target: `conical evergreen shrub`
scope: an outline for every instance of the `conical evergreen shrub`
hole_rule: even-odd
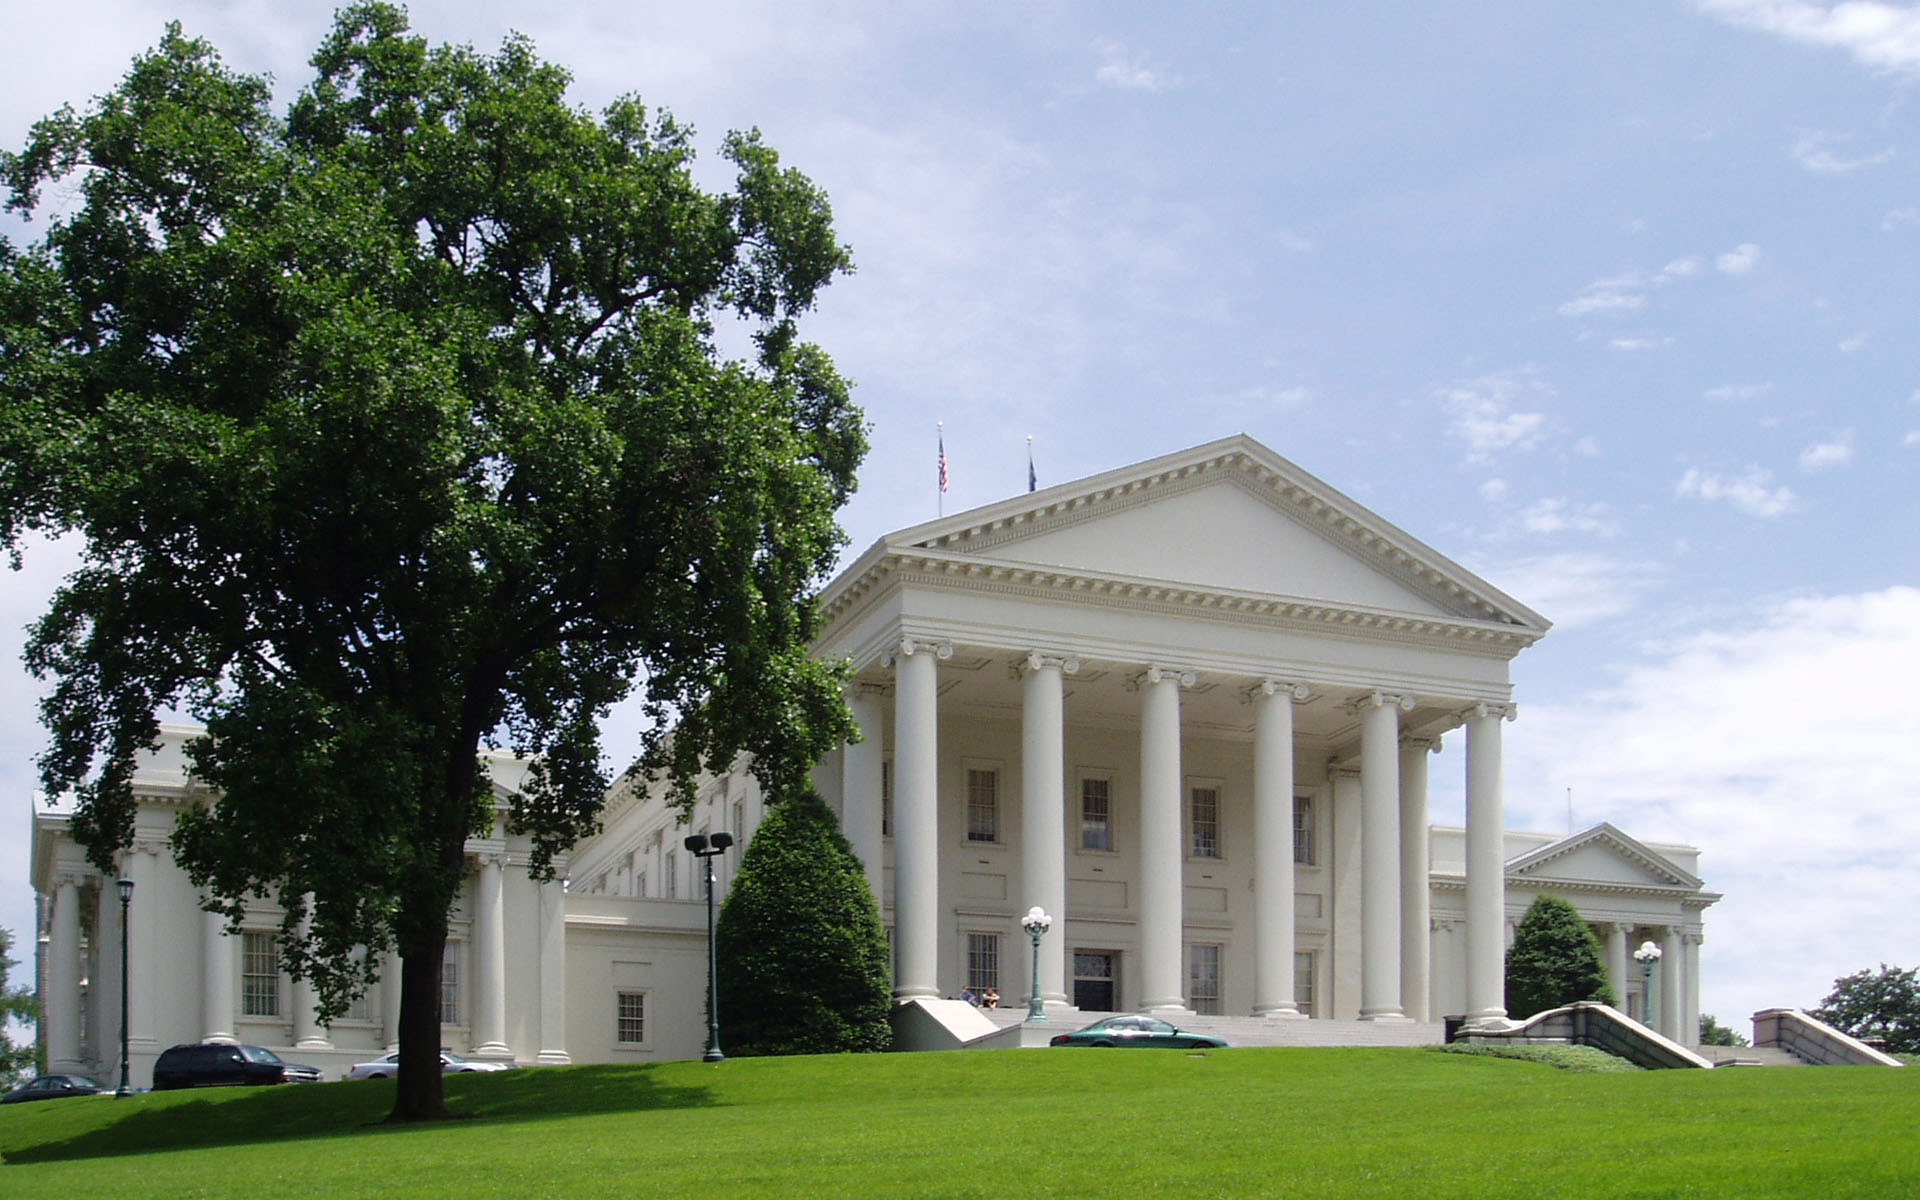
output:
[[[1508,1015],[1521,1020],[1542,1011],[1583,1000],[1615,1003],[1599,943],[1588,924],[1569,901],[1544,893],[1531,904],[1516,931],[1515,941],[1507,956],[1505,993]]]

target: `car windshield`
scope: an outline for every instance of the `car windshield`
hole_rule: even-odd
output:
[[[1177,1032],[1176,1027],[1162,1020],[1151,1018],[1140,1018],[1139,1027],[1145,1031],[1153,1033],[1166,1034]]]
[[[101,1086],[96,1082],[88,1077],[74,1076],[70,1076],[66,1078],[75,1086],[82,1087],[88,1087],[97,1089]]]
[[[458,1064],[468,1061],[461,1057],[453,1053],[443,1051],[441,1055],[443,1062]]]
[[[239,1048],[248,1060],[259,1063],[272,1064],[283,1062],[274,1053],[261,1047],[253,1046],[243,1046]]]

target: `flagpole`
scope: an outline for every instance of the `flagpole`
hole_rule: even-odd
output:
[[[944,422],[936,422],[938,445],[937,474],[937,516],[944,516],[944,496],[948,487],[948,475],[946,457],[944,451]]]

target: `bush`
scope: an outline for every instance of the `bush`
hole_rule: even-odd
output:
[[[1536,1043],[1507,1045],[1494,1044],[1454,1043],[1431,1048],[1447,1053],[1521,1060],[1540,1063],[1576,1073],[1612,1073],[1637,1071],[1642,1069],[1629,1061],[1594,1047],[1575,1045],[1545,1045]]]
[[[1531,904],[1517,930],[1514,944],[1507,956],[1506,1005],[1509,1015],[1519,1019],[1579,1001],[1614,1002],[1599,944],[1587,922],[1568,901],[1543,893]]]
[[[890,990],[887,941],[865,873],[824,802],[809,790],[775,804],[749,844],[719,919],[716,936],[722,1045],[728,1054],[747,1056],[880,1051],[888,1049]]]

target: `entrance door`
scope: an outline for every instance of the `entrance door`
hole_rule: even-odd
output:
[[[1117,988],[1117,952],[1075,949],[1074,954],[1074,1005],[1084,1011],[1101,1012],[1118,1011],[1120,1000]]]

